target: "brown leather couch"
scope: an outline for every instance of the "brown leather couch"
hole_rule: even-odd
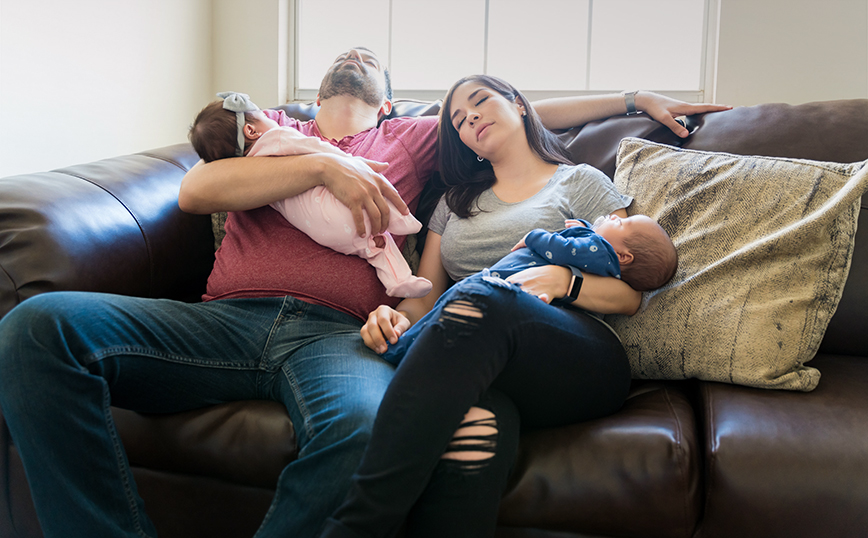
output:
[[[811,362],[824,376],[812,393],[781,392],[695,381],[637,383],[626,405],[616,415],[588,423],[525,434],[511,484],[502,504],[498,537],[536,538],[597,537],[868,537],[868,308],[868,209],[863,201],[852,268],[839,309],[830,324],[818,356]],[[213,260],[211,222],[207,216],[185,215],[177,207],[178,184],[197,158],[187,143],[58,170],[0,179],[0,317],[26,298],[52,290],[86,290],[197,301]],[[269,504],[278,472],[296,456],[293,426],[278,403],[240,402],[171,416],[144,416],[116,409],[115,417],[148,510],[163,537],[244,537],[253,535]],[[629,135],[696,149],[846,162],[868,159],[868,99],[799,105],[765,104],[689,119],[693,134],[683,141],[645,116],[612,118],[561,134],[577,162],[588,162],[612,176],[618,140]],[[0,537],[41,537],[18,454],[0,413]],[[436,114],[436,103],[399,102],[395,114]],[[316,112],[314,106],[284,106],[299,118]]]

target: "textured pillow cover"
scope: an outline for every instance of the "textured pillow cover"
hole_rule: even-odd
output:
[[[814,357],[829,321],[837,307],[850,268],[861,196],[868,187],[868,166],[863,163],[843,164],[684,150],[629,137],[620,144],[615,182],[620,191],[635,198],[628,212],[653,216],[670,234],[679,252],[679,268],[673,280],[663,288],[644,294],[640,311],[634,316],[610,316],[606,318],[621,337],[627,351],[634,378],[673,379],[695,378],[765,388],[811,391],[819,384],[820,372],[804,364]]]

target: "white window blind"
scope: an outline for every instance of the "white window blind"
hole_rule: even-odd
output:
[[[485,73],[503,77],[533,98],[638,89],[661,91],[689,101],[709,100],[704,94],[714,51],[716,0],[295,0],[294,99],[314,99],[323,74],[339,54],[354,46],[364,46],[376,52],[389,67],[396,97],[439,99],[455,80],[470,74]]]

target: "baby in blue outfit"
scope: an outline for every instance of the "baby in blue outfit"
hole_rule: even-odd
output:
[[[504,280],[514,274],[531,267],[551,264],[567,266],[575,273],[587,272],[591,274],[620,278],[639,292],[660,288],[674,276],[677,266],[677,253],[669,235],[650,216],[634,215],[627,218],[610,215],[596,219],[593,225],[589,221],[569,219],[564,230],[553,232],[537,229],[530,232],[504,257],[491,267],[468,278],[478,278],[493,285],[511,286]],[[395,365],[399,364],[422,328],[429,322],[448,293],[444,293],[430,311],[408,330],[382,355],[383,359]],[[572,303],[573,299],[566,297],[552,301],[553,305],[564,306]]]

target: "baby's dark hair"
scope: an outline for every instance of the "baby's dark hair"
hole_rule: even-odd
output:
[[[238,130],[236,117],[236,113],[223,108],[224,100],[218,100],[207,105],[200,111],[190,128],[188,137],[198,155],[207,163],[216,160],[236,156]],[[245,139],[244,153],[246,153],[252,143],[250,140]],[[246,112],[245,117],[249,116]]]
[[[661,287],[671,280],[677,270],[678,260],[677,252],[673,243],[667,232],[655,222],[656,230],[638,230],[624,239],[624,243],[634,257],[632,263],[621,266],[621,279],[638,291],[647,291],[656,289]]]

